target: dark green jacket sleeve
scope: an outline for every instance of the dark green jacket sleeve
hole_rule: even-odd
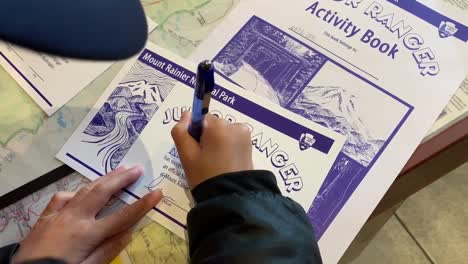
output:
[[[7,264],[12,263],[12,260],[13,256],[19,248],[21,246],[18,244],[12,244],[1,248],[0,249],[0,263],[3,264]],[[20,263],[22,264],[66,264],[65,262],[60,260],[50,258],[46,258],[44,259],[33,260],[24,262]]]
[[[243,263],[322,263],[318,246],[315,240],[313,230],[305,212],[300,205],[288,198],[283,197],[278,189],[274,175],[267,171],[247,171],[243,172],[225,174],[204,182],[191,191],[197,205],[188,214],[188,228],[191,263]]]
[[[15,243],[16,244],[13,244],[0,248],[0,263],[11,263],[13,256],[19,248],[19,244]]]

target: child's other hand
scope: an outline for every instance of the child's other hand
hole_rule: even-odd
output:
[[[183,113],[180,121],[172,130],[172,136],[175,143],[191,189],[204,181],[222,174],[253,169],[251,137],[249,129],[246,125],[237,123],[233,124],[227,122],[210,114],[206,115],[203,133],[199,144],[188,132],[188,128],[191,121],[191,114],[187,112]]]
[[[131,227],[135,224],[161,200],[163,194],[159,191],[151,192],[130,206],[125,207],[115,213],[96,220],[96,215],[106,204],[113,194],[118,193],[123,188],[136,181],[142,175],[142,169],[138,167],[127,169],[120,167],[114,171],[85,186],[75,194],[60,192],[55,194],[31,231],[21,243],[20,247],[13,259],[13,263],[21,263],[25,261],[46,258],[53,258],[62,260],[68,263],[108,263],[114,259],[127,244],[131,237]]]

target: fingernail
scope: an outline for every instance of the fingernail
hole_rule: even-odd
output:
[[[131,173],[142,174],[143,172],[143,167],[140,165],[135,165],[137,166],[133,166],[130,171]]]
[[[154,189],[153,193],[158,194],[160,193],[163,197],[164,195],[162,189],[159,189],[159,188],[155,190]]]
[[[116,170],[120,170],[124,171],[128,170],[128,166],[124,165],[119,165],[121,166],[118,166]]]

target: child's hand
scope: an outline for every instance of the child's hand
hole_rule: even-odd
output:
[[[188,129],[191,119],[190,112],[183,113],[180,121],[172,130],[172,136],[175,143],[191,189],[206,180],[225,173],[249,170],[253,170],[251,137],[250,132],[247,126],[243,124],[231,124],[210,114],[206,115],[203,133],[199,143],[189,135]]]
[[[29,260],[44,258],[54,258],[62,260],[68,263],[108,263],[113,260],[128,243],[131,236],[131,227],[136,223],[162,199],[162,192],[156,191],[148,194],[130,206],[125,207],[115,213],[96,220],[96,215],[105,205],[113,194],[117,193],[123,188],[137,180],[142,174],[142,168],[136,167],[131,169],[119,168],[103,177],[87,185],[76,193],[56,193],[27,237],[23,240],[20,247],[13,260],[14,263],[20,263]]]

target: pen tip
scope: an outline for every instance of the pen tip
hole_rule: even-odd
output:
[[[212,67],[212,62],[210,60],[206,60],[202,62],[201,61],[200,66],[201,68],[206,71],[210,70]]]

